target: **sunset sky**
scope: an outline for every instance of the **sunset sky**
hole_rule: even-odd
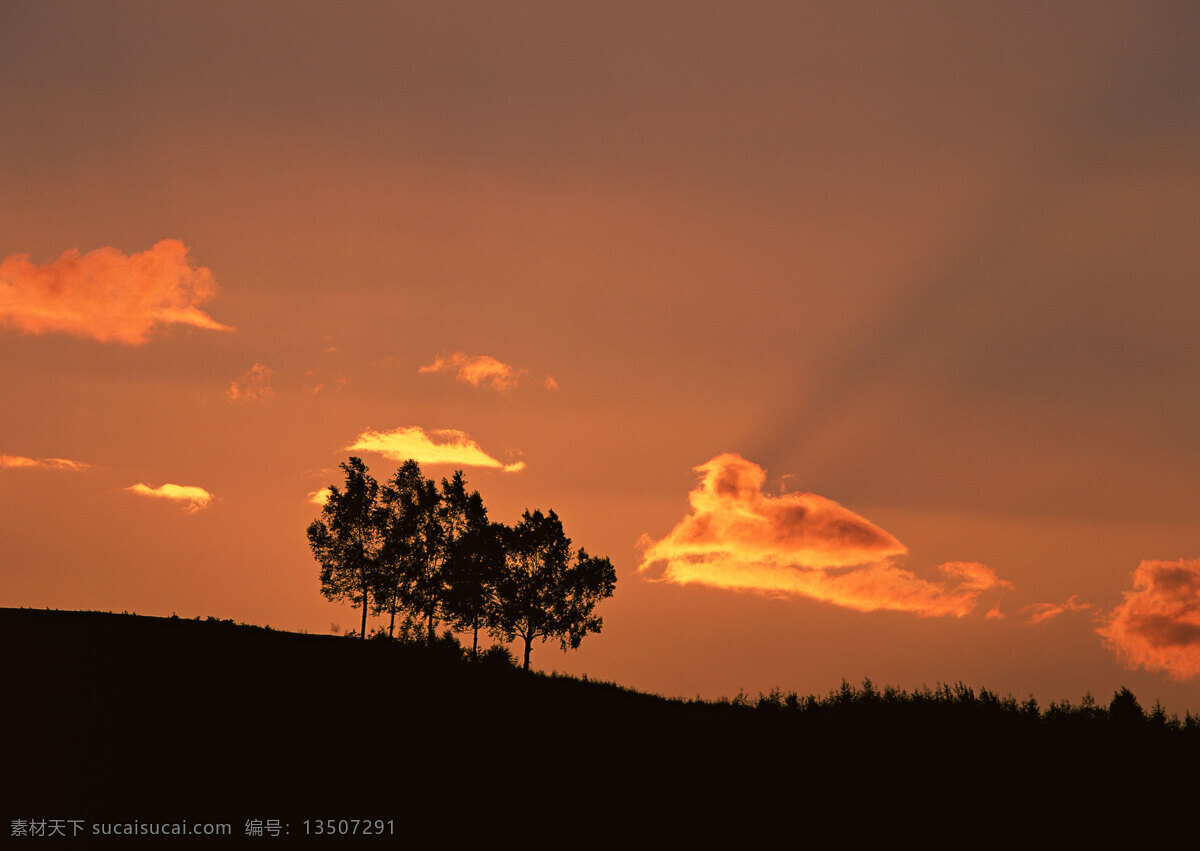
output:
[[[350,454],[384,480],[410,455],[435,479],[461,468],[496,520],[514,523],[524,509],[555,509],[574,544],[613,560],[616,594],[599,607],[605,629],[571,654],[536,644],[532,663],[670,695],[715,697],[774,688],[824,693],[845,679],[910,688],[956,681],[1045,702],[1130,687],[1146,705],[1200,711],[1200,6],[1182,3],[310,3],[6,2],[0,5],[0,605],[218,617],[322,634],[356,627],[356,611],[324,601],[305,530]]]

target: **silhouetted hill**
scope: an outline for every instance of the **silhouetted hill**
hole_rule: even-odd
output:
[[[1014,829],[1013,817],[1063,817],[1089,809],[1194,794],[1200,734],[1144,721],[1123,724],[1060,713],[1058,720],[963,688],[909,695],[845,688],[825,699],[708,703],[673,701],[604,684],[459,661],[454,655],[421,647],[288,633],[224,622],[96,613],[3,609],[0,614],[10,740],[6,761],[19,787],[6,799],[4,818],[153,819],[228,820],[239,833],[247,819],[282,819],[297,833],[302,819],[394,818],[407,835],[452,843],[483,835],[551,835],[574,826],[586,836],[616,836],[635,827],[643,838],[751,831],[808,820],[856,831],[896,831],[935,816],[942,825],[995,817],[996,807],[1018,808],[997,830]]]

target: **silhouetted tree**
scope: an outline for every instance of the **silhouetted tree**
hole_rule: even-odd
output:
[[[496,584],[496,602],[492,619],[494,628],[510,642],[519,636],[524,642],[523,668],[528,670],[533,639],[559,638],[563,650],[577,648],[586,634],[600,631],[603,620],[592,612],[599,601],[612,595],[617,578],[609,559],[591,557],[581,548],[572,563],[570,543],[556,514],[552,510],[545,515],[527,510],[518,524],[505,534],[505,559]]]
[[[1127,687],[1123,687],[1118,691],[1114,692],[1113,698],[1109,705],[1109,716],[1113,721],[1121,723],[1142,723],[1145,719],[1145,714],[1135,695]]]
[[[428,509],[430,498],[427,492],[433,484],[422,475],[417,461],[410,459],[404,462],[390,481],[380,489],[379,498],[381,509],[379,516],[382,543],[377,574],[378,588],[376,594],[378,610],[389,614],[388,638],[394,638],[397,609],[407,607],[409,586],[422,569],[418,563],[425,555],[419,539],[422,522],[420,513]]]
[[[440,574],[443,545],[443,532],[440,516],[440,498],[434,483],[422,475],[417,461],[409,458],[381,490],[382,520],[386,574],[396,605],[402,605],[408,611],[409,619],[426,623],[427,642],[432,645],[436,639],[435,624],[441,601],[443,580]]]
[[[451,591],[451,571],[461,562],[467,567],[472,558],[459,541],[467,534],[487,525],[486,512],[478,492],[468,492],[461,469],[450,479],[442,479],[440,493],[434,481],[424,478],[416,461],[409,458],[382,489],[380,500],[384,510],[382,519],[384,547],[380,574],[386,583],[386,596],[394,625],[396,607],[403,606],[411,619],[424,623],[427,641],[431,646],[437,640],[436,625],[443,619],[456,620],[447,599]],[[483,545],[483,538],[478,538],[473,544]]]
[[[495,589],[505,557],[503,536],[505,527],[501,524],[487,523],[486,512],[480,499],[477,506],[472,505],[467,526],[452,548],[446,564],[446,613],[456,629],[473,635],[471,654],[473,659],[478,657],[478,639],[480,630],[486,627],[492,616],[496,599]]]
[[[377,499],[379,486],[360,458],[352,457],[340,466],[346,476],[343,490],[331,485],[320,518],[311,523],[307,531],[310,546],[320,566],[321,593],[330,600],[346,600],[362,608],[361,639],[366,639],[366,623],[381,540]]]
[[[451,602],[452,588],[455,581],[453,574],[456,568],[469,570],[473,559],[469,549],[473,545],[482,545],[486,542],[480,537],[464,542],[465,537],[487,526],[486,512],[478,491],[468,493],[462,470],[456,470],[450,480],[442,478],[437,513],[437,518],[440,529],[439,546],[433,554],[436,582],[436,607],[433,613],[453,622],[457,620],[453,605],[464,601],[457,599]]]

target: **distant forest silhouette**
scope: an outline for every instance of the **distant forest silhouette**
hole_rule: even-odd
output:
[[[1200,741],[1200,716],[1187,711],[1182,719],[1176,714],[1169,715],[1158,700],[1148,712],[1126,686],[1116,690],[1107,705],[1100,703],[1088,692],[1077,705],[1066,699],[1051,701],[1043,709],[1032,695],[1021,702],[1010,694],[1003,697],[985,688],[978,691],[960,682],[952,684],[939,683],[934,689],[924,686],[911,692],[890,685],[880,689],[868,678],[857,689],[846,681],[823,697],[814,695],[802,696],[793,691],[785,694],[778,688],[754,698],[742,692],[732,699],[723,698],[716,703],[768,712],[792,711],[803,714],[853,717],[866,721],[873,714],[954,713],[959,719],[1005,719],[1040,722],[1049,725],[1096,725],[1107,721],[1117,728],[1129,730],[1139,728],[1184,732]]]
[[[481,630],[509,643],[520,638],[524,645],[523,667],[528,670],[534,640],[558,639],[563,650],[576,649],[587,634],[600,632],[603,620],[593,612],[598,602],[614,594],[616,573],[608,558],[590,556],[582,547],[573,551],[556,512],[526,511],[515,526],[490,521],[478,491],[468,492],[461,469],[438,485],[423,475],[416,459],[405,460],[391,479],[381,486],[360,458],[352,457],[340,466],[346,476],[343,486],[330,485],[321,515],[307,527],[309,544],[320,567],[321,593],[330,600],[344,600],[361,609],[360,638],[367,639],[367,613],[388,616],[387,638],[413,640],[423,635],[426,644],[436,644],[439,623],[472,636],[471,657],[478,657]],[[497,645],[488,652],[505,655],[508,649]]]

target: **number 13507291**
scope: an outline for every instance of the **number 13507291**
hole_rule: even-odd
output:
[[[394,820],[370,819],[359,819],[322,819],[316,820],[304,819],[304,834],[313,836],[326,835],[394,835]]]

